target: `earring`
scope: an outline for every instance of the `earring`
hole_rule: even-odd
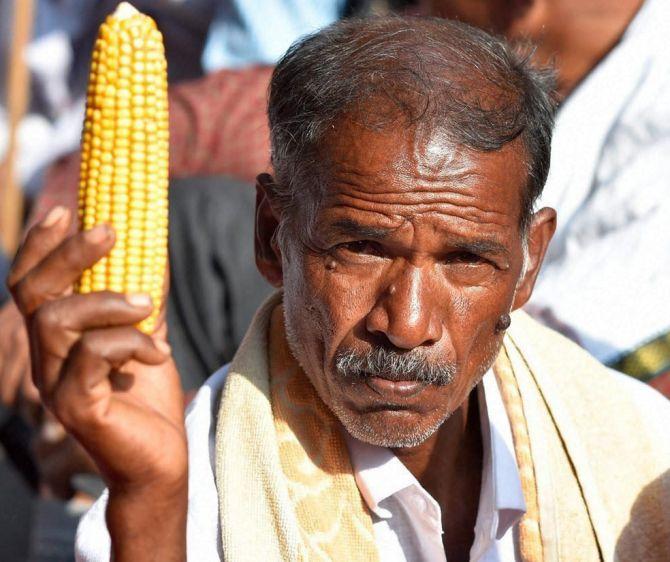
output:
[[[499,316],[495,328],[496,332],[503,332],[508,329],[511,324],[511,318],[509,314],[506,313]]]

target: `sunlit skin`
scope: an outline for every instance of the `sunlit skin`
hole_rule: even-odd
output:
[[[531,40],[536,49],[534,58],[542,64],[552,63],[557,69],[557,91],[561,98],[567,97],[586,76],[618,42],[627,27],[643,4],[642,0],[524,0],[421,0],[419,4],[420,13],[460,20],[505,36],[508,40]]]
[[[425,440],[417,446],[398,448],[394,451],[451,516],[445,519],[445,545],[449,559],[467,559],[476,514],[481,466],[481,434],[467,409],[477,402],[466,398],[496,357],[503,334],[495,328],[500,315],[522,306],[529,297],[537,271],[555,224],[555,213],[547,208],[537,213],[529,230],[527,267],[523,277],[523,244],[519,221],[521,209],[520,191],[527,178],[524,146],[518,139],[496,152],[482,153],[454,146],[438,127],[426,126],[373,132],[345,118],[332,129],[321,150],[324,161],[328,163],[327,186],[310,233],[293,236],[283,252],[271,241],[277,225],[278,210],[273,208],[271,178],[260,175],[257,221],[257,262],[268,279],[284,288],[285,319],[293,337],[292,350],[321,397],[352,435],[377,444],[406,435],[423,435]],[[457,373],[450,385],[394,385],[382,380],[344,380],[333,369],[334,356],[340,349],[364,350],[380,345],[402,352],[425,352],[435,361],[452,361]],[[456,500],[449,490],[461,490]],[[455,524],[454,513],[464,514]]]

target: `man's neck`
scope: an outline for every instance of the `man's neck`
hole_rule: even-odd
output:
[[[510,28],[504,31],[509,38],[529,38],[537,44],[536,59],[544,64],[555,61],[558,72],[558,93],[561,99],[566,98],[595,67],[617,44],[642,5],[644,0],[564,0],[535,0],[518,19],[510,23]]]
[[[480,495],[483,453],[480,419],[476,389],[467,401],[449,418],[433,436],[417,447],[393,449],[396,455],[438,503],[441,509],[444,534],[443,539],[448,561],[468,560],[473,540]]]

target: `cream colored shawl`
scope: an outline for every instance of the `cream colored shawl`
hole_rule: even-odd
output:
[[[667,428],[661,427],[653,412],[639,411],[609,372],[574,344],[517,311],[494,369],[509,416],[528,510],[516,536],[521,561],[670,561],[670,442]],[[370,516],[358,492],[337,421],[324,406],[287,351],[281,328],[269,334],[272,313],[281,300],[275,295],[259,311],[230,368],[219,406],[216,436],[216,480],[219,497],[222,547],[226,561],[252,561],[373,560],[377,558]]]

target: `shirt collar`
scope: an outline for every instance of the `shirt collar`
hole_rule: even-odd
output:
[[[360,492],[369,509],[380,518],[386,519],[391,517],[391,512],[379,505],[382,501],[413,485],[419,485],[417,480],[390,449],[371,445],[358,440],[345,431],[345,435],[356,482]]]
[[[479,511],[490,511],[492,518],[486,517],[493,526],[496,538],[500,538],[522,517],[526,510],[514,449],[510,426],[494,375],[490,370],[484,377],[478,389],[484,453],[482,488]],[[379,518],[391,518],[390,511],[379,505],[382,501],[413,485],[423,489],[416,479],[390,449],[371,445],[358,440],[344,432],[356,481],[360,492],[369,509]]]

